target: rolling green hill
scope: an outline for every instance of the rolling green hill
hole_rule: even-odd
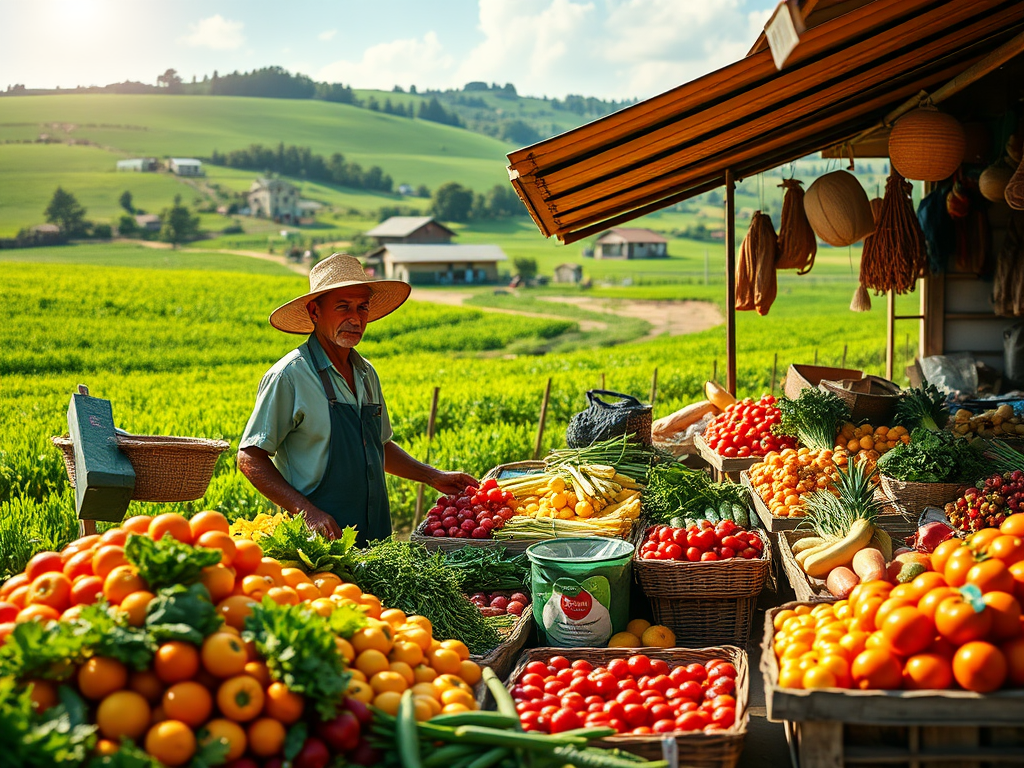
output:
[[[311,147],[314,152],[329,156],[336,151],[366,167],[379,164],[398,183],[425,184],[432,189],[452,179],[481,191],[505,180],[505,155],[513,146],[473,132],[434,123],[392,116],[347,105],[316,101],[204,96],[78,94],[56,96],[4,97],[0,103],[0,139],[27,140],[44,133],[92,142],[127,156],[136,155],[209,157],[214,149],[224,152],[257,143],[275,145],[280,142]]]

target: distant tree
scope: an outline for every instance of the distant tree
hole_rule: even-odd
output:
[[[179,92],[182,81],[175,69],[169,68],[162,74],[157,77],[157,85],[165,88],[170,92]]]
[[[135,212],[132,195],[130,191],[126,190],[121,195],[119,199],[119,205],[130,214]]]
[[[169,242],[175,247],[180,243],[193,238],[199,234],[199,217],[192,215],[188,208],[181,203],[181,196],[176,194],[173,206],[162,213],[163,225],[160,235],[162,240]]]
[[[519,257],[514,259],[513,264],[517,274],[524,280],[529,280],[536,277],[538,269],[536,259]]]
[[[357,100],[351,87],[338,83],[327,83],[323,82],[316,85],[314,98],[330,102],[350,104],[357,104]]]
[[[472,81],[467,83],[466,83],[463,89],[465,92],[478,91],[488,91],[489,87],[486,82],[480,81]]]
[[[379,111],[380,107],[379,103],[376,98],[370,96],[367,101],[367,108],[373,111]]]
[[[454,111],[450,112],[444,109],[437,97],[433,96],[429,102],[421,102],[417,117],[420,119],[458,127],[463,125]]]
[[[449,182],[440,186],[435,193],[432,201],[431,210],[432,215],[443,220],[458,222],[464,222],[469,219],[474,200],[474,196],[472,191],[455,182]]]
[[[112,229],[110,225],[105,223],[98,224],[95,224],[92,229],[92,237],[99,239],[110,239],[112,236]]]
[[[56,224],[64,237],[74,237],[84,234],[87,228],[87,223],[85,219],[86,209],[80,205],[73,194],[64,191],[59,185],[44,213],[47,222]]]
[[[300,74],[292,74],[279,66],[272,66],[243,73],[236,72],[220,77],[215,76],[209,92],[213,95],[247,96],[273,98],[288,98],[305,99],[314,98],[317,94],[317,85],[310,77]]]
[[[415,196],[422,198],[430,198],[431,194],[429,189],[425,184],[420,184],[415,191]]]
[[[409,92],[411,94],[415,94],[417,93],[417,89],[415,85],[410,85]]]
[[[538,131],[532,126],[523,120],[519,119],[514,119],[503,123],[501,137],[506,140],[521,145],[533,144],[543,138]]]
[[[395,84],[397,85],[393,86],[392,92],[395,93],[403,93],[405,92],[402,86]]]
[[[722,198],[720,193],[716,190],[711,190],[707,195],[707,200],[708,204],[714,205],[718,205],[722,202]]]
[[[490,217],[495,218],[507,218],[526,215],[526,208],[510,185],[496,185],[489,190],[486,196],[486,208]]]
[[[117,229],[119,234],[123,236],[129,236],[135,233],[137,229],[137,226],[134,217],[128,214],[124,214],[120,218]]]

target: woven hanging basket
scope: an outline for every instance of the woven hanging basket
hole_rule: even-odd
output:
[[[804,197],[804,206],[808,221],[818,238],[835,247],[844,247],[859,241],[874,230],[874,221],[867,195],[856,177],[844,170],[838,170],[820,177],[811,184]]]
[[[1021,162],[1009,180],[1004,190],[1004,199],[1014,210],[1024,210],[1024,162]]]
[[[992,202],[1005,202],[1004,196],[1006,188],[1014,172],[1001,160],[984,169],[979,178],[979,191],[984,198]]]
[[[888,148],[892,164],[906,179],[926,181],[941,181],[952,175],[963,161],[966,144],[965,130],[956,119],[931,107],[923,107],[912,111],[899,118],[891,131]]]

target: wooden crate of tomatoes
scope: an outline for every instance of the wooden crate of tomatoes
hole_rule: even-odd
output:
[[[797,446],[794,438],[775,434],[773,428],[782,418],[773,395],[764,395],[758,402],[748,398],[729,405],[708,425],[703,434],[695,437],[694,442],[703,458],[720,473],[734,473],[747,469],[767,453]]]

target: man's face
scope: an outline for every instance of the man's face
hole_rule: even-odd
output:
[[[365,286],[353,286],[332,290],[307,304],[307,310],[319,336],[342,348],[353,348],[359,343],[365,330],[369,311],[370,289]]]

